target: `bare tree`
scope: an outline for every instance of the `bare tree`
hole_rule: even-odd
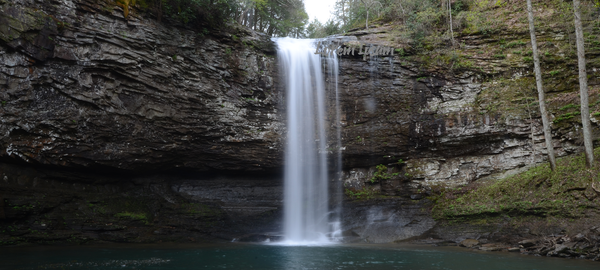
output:
[[[378,5],[380,7],[382,7],[382,4],[377,0],[361,0],[361,1],[365,7],[367,13],[366,20],[366,30],[368,30],[369,11],[374,7]]]
[[[527,4],[529,25],[532,47],[534,62],[534,68],[540,108],[544,133],[546,147],[551,168],[554,171],[556,168],[556,164],[552,140],[552,136],[546,108],[545,95],[543,87],[542,80],[540,64],[537,47],[537,43],[534,24],[534,20],[531,0],[527,0]]]
[[[451,4],[451,0],[447,0],[447,5],[449,16],[449,27],[451,38],[452,44],[454,47],[455,42],[453,34],[453,26],[452,13]]]
[[[580,5],[580,0],[573,0],[574,18],[578,59],[580,91],[581,116],[583,131],[584,143],[587,167],[592,167],[594,158],[593,153],[593,145],[591,131],[591,127],[589,109],[588,87],[586,67],[586,62],[581,18]]]

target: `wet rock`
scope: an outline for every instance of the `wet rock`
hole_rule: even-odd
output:
[[[539,254],[543,256],[546,256],[549,252],[553,250],[552,247],[544,247],[540,249]]]
[[[465,239],[459,243],[460,246],[465,247],[471,248],[477,246],[479,243],[479,241],[475,239]]]
[[[518,243],[518,244],[524,248],[526,248],[536,245],[537,241],[533,239],[525,239],[527,240],[523,240]]]
[[[419,200],[423,198],[422,194],[414,194],[409,197],[413,200]]]
[[[519,252],[520,250],[520,248],[516,247],[512,247],[508,248],[508,251],[511,252]]]
[[[412,201],[407,198],[390,198],[383,200],[357,201],[344,201],[342,221],[344,231],[348,231],[355,235],[357,235],[366,242],[375,243],[385,243],[402,241],[410,238],[419,236],[430,230],[437,223],[426,213],[421,210],[428,203],[424,200]]]
[[[499,251],[503,250],[503,247],[502,247],[497,244],[493,243],[488,243],[490,244],[484,244],[479,247],[479,250],[486,251]]]

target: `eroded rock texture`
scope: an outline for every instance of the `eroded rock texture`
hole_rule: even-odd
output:
[[[0,244],[11,244],[25,242],[82,242],[97,240],[125,242],[170,241],[199,241],[206,238],[223,238],[228,240],[250,232],[277,230],[280,222],[281,184],[278,174],[281,168],[283,122],[279,110],[281,100],[276,78],[275,48],[269,37],[232,26],[222,31],[209,32],[157,21],[139,12],[132,12],[125,20],[122,10],[111,1],[77,0],[54,1],[4,0],[0,2],[0,167],[0,225],[3,229]]]
[[[5,160],[19,160],[29,163],[79,168],[106,168],[138,171],[183,168],[198,170],[272,170],[280,167],[281,142],[280,137],[282,126],[277,108],[279,101],[274,78],[274,48],[267,37],[241,29],[204,35],[192,30],[170,26],[139,16],[124,18],[121,10],[110,1],[23,1],[2,2],[0,16],[2,22],[0,50],[0,98],[2,102],[0,126],[0,157]]]
[[[135,10],[128,17],[110,0],[0,0],[0,203],[0,226],[4,231],[0,243],[106,240],[130,242],[167,241],[196,241],[205,237],[259,239],[250,234],[281,231],[283,144],[285,131],[283,99],[273,43],[265,36],[231,25],[228,30],[208,32],[156,20]],[[400,241],[427,233],[436,223],[427,213],[426,191],[435,186],[455,187],[523,168],[544,161],[543,136],[538,118],[503,112],[480,111],[474,104],[482,104],[485,74],[464,70],[426,70],[418,63],[410,62],[398,55],[391,57],[343,56],[340,61],[339,87],[340,121],[336,122],[335,93],[331,77],[328,85],[329,133],[328,151],[336,153],[336,128],[340,126],[343,158],[343,177],[333,179],[331,187],[340,186],[346,191],[342,215],[344,235],[372,242]],[[580,151],[576,126],[554,130],[555,146],[559,155]],[[356,42],[385,44],[375,30],[354,33]],[[502,69],[491,64],[482,68],[490,77]],[[351,199],[371,199],[380,195],[395,196],[362,203]],[[476,37],[463,40],[471,47],[483,42]],[[512,73],[525,74],[526,66],[516,66]]]
[[[345,170],[344,180],[346,186],[359,189],[371,184],[377,170],[375,166],[379,164],[387,166],[389,179],[375,186],[390,195],[399,195],[403,192],[398,182],[410,182],[407,187],[414,191],[435,186],[457,187],[484,178],[492,179],[546,160],[545,148],[541,123],[537,118],[530,118],[512,112],[497,112],[492,114],[479,110],[475,104],[482,103],[480,94],[484,89],[481,74],[460,70],[449,72],[423,71],[417,64],[408,62],[399,57],[382,57],[364,60],[356,56],[343,56],[340,62],[340,92],[343,159]],[[575,130],[554,128],[553,141],[558,157],[580,151],[579,135]],[[597,133],[599,126],[593,125]]]

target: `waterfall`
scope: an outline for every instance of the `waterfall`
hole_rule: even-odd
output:
[[[325,78],[320,55],[315,54],[315,41],[284,38],[279,38],[274,40],[278,46],[278,56],[282,77],[286,90],[286,100],[287,130],[285,155],[284,228],[284,237],[286,242],[291,244],[324,243],[330,242],[330,237],[333,232],[332,226],[339,226],[339,221],[331,220],[329,193],[329,186],[328,147],[326,125],[327,118],[325,88]],[[327,66],[335,66],[337,71],[337,60],[334,55],[335,62]]]

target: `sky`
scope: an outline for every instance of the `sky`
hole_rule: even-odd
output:
[[[322,23],[326,22],[330,19],[331,15],[331,11],[333,11],[334,3],[335,5],[335,0],[304,0],[305,8],[311,22],[315,17]]]

